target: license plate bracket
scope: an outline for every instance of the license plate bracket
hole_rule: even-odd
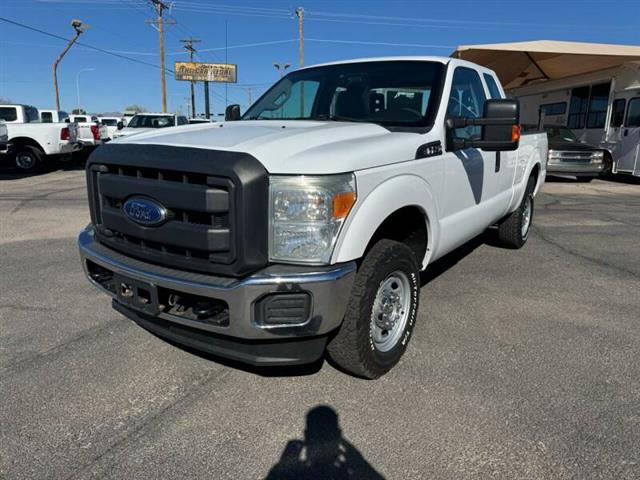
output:
[[[118,302],[131,308],[153,316],[157,315],[160,312],[157,287],[149,282],[141,281],[122,276],[118,274],[114,274],[114,281]]]

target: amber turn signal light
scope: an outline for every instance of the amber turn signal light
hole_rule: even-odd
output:
[[[337,193],[333,198],[332,204],[333,214],[334,219],[341,219],[346,218],[351,209],[355,202],[356,198],[356,193],[352,191]]]

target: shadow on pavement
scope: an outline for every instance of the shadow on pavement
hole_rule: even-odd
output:
[[[320,405],[312,409],[307,413],[304,439],[292,439],[288,441],[278,462],[272,467],[265,480],[292,480],[323,479],[340,480],[357,479],[384,480],[384,477],[373,468],[353,445],[343,437],[339,422],[338,415],[334,409],[328,406]]]
[[[75,161],[61,162],[50,161],[42,168],[34,172],[27,173],[12,165],[12,162],[2,159],[0,162],[0,180],[17,180],[25,178],[34,178],[54,172],[59,171],[79,171],[84,170],[84,162]]]

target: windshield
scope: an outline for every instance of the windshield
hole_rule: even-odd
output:
[[[175,126],[175,120],[173,116],[144,115],[136,115],[132,117],[127,126],[129,128],[162,128],[166,127]]]
[[[117,126],[118,120],[116,119],[108,119],[104,118],[100,121],[106,126]]]
[[[291,73],[282,79],[261,97],[244,115],[244,120],[331,120],[375,123],[386,126],[409,127],[427,127],[432,126],[441,92],[444,67],[442,63],[421,61],[380,61],[342,64],[311,68]]]
[[[555,140],[559,140],[571,142],[577,142],[578,140],[574,133],[569,129],[565,127],[549,127],[545,126],[544,128],[547,133],[549,138]]]

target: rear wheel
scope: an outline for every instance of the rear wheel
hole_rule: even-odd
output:
[[[42,165],[42,159],[43,155],[42,151],[35,147],[31,146],[20,146],[15,153],[15,165],[21,170],[25,172],[33,172],[38,170]]]
[[[342,326],[327,348],[329,356],[339,367],[354,375],[370,379],[378,378],[386,373],[398,363],[407,347],[416,320],[419,298],[419,271],[415,256],[410,248],[400,242],[384,239],[377,242],[366,255],[358,271]]]
[[[535,187],[535,179],[533,176],[529,178],[524,196],[518,208],[499,224],[498,229],[498,235],[501,244],[508,248],[519,249],[526,243],[529,233],[533,218],[534,206],[534,201],[533,194]]]

